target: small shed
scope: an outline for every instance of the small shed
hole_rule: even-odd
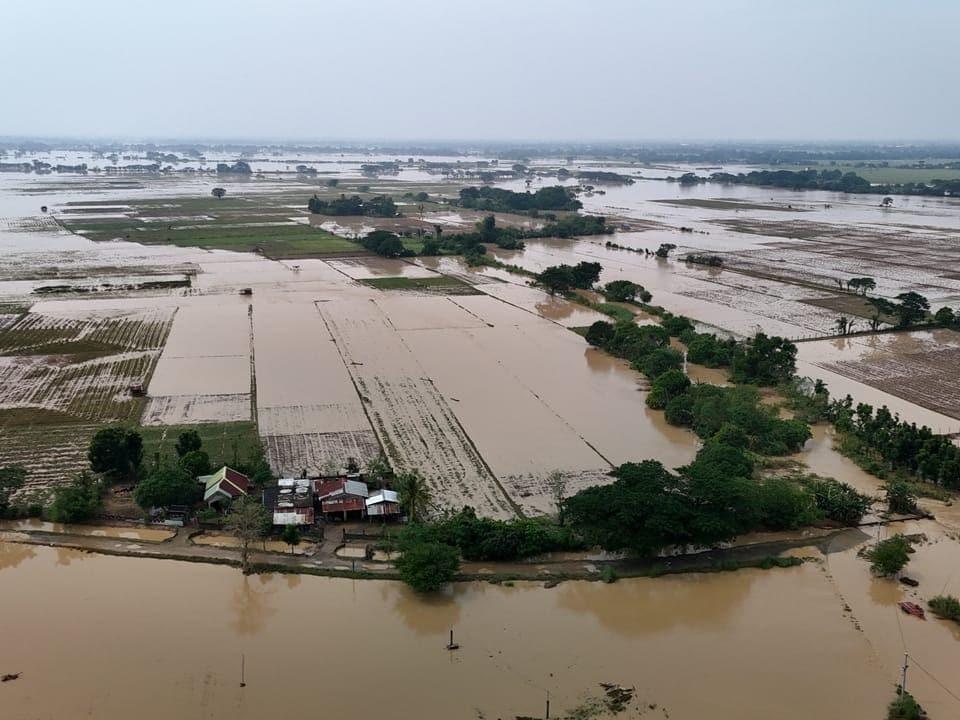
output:
[[[219,502],[230,501],[247,494],[249,486],[249,478],[241,473],[226,466],[224,466],[214,474],[203,476],[198,476],[197,481],[204,485],[204,494],[203,499],[209,507]]]
[[[313,526],[315,517],[313,508],[291,508],[283,510],[278,509],[273,512],[272,519],[273,526],[284,526],[288,525],[301,526]]]
[[[396,517],[400,515],[399,497],[396,491],[388,490],[381,490],[367,498],[365,502],[367,515],[370,517]]]

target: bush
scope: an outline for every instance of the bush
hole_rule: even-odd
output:
[[[101,509],[101,489],[100,484],[84,471],[73,483],[65,486],[57,487],[54,491],[53,500],[48,511],[49,517],[53,522],[70,523],[82,521],[90,518]]]
[[[417,592],[426,593],[435,591],[452,580],[459,569],[459,554],[455,548],[438,542],[413,544],[404,549],[401,556],[395,563],[402,579]]]
[[[931,611],[938,616],[942,618],[960,622],[960,600],[951,595],[941,596],[932,597],[927,603]]]
[[[674,337],[678,337],[687,332],[694,330],[694,325],[689,319],[683,316],[677,316],[667,313],[661,319],[661,324],[670,335]]]
[[[854,526],[858,524],[871,505],[871,499],[860,493],[850,485],[828,478],[813,477],[804,480],[804,484],[813,492],[816,504],[826,517],[847,526]]]
[[[466,507],[459,512],[430,526],[428,539],[457,547],[465,559],[479,561],[507,561],[521,559],[554,551],[578,550],[583,545],[569,528],[556,525],[549,519],[543,518],[500,521],[488,518],[478,518],[472,508]],[[403,543],[408,541],[411,527],[403,530]]]
[[[585,336],[586,341],[591,345],[595,347],[602,348],[606,346],[614,336],[614,327],[611,323],[604,321],[596,321],[589,328]]]
[[[891,480],[885,486],[885,498],[888,506],[889,512],[897,514],[911,514],[916,513],[918,509],[916,501],[917,496],[910,484],[902,480]]]
[[[898,696],[889,704],[887,720],[927,720],[927,714],[915,699],[909,692],[904,691],[902,697],[900,695],[901,688],[898,684],[897,689]]]
[[[900,572],[909,561],[910,543],[903,534],[898,534],[880,542],[866,554],[871,562],[871,569],[876,573],[883,576],[893,576]]]
[[[822,515],[822,511],[818,510],[814,497],[805,487],[781,478],[772,477],[765,480],[758,490],[758,508],[760,523],[771,530],[791,530],[817,521]]]
[[[601,581],[608,584],[614,583],[620,577],[612,566],[607,565],[601,570],[600,577]]]

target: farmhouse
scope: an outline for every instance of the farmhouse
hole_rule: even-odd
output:
[[[228,502],[247,494],[250,478],[226,466],[224,466],[214,474],[203,476],[198,476],[197,481],[204,485],[204,492],[203,499],[210,508],[220,503]]]
[[[351,517],[361,519],[366,515],[366,507],[365,502],[369,495],[367,483],[347,478],[336,479],[319,479],[314,481],[315,496],[322,512],[327,516],[336,515],[345,520]]]
[[[263,489],[263,505],[272,512],[272,525],[277,526],[284,526],[289,525],[304,526],[313,525],[315,518],[313,503],[313,490],[311,481],[304,478],[279,479],[276,487]]]

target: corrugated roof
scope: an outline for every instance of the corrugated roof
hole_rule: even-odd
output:
[[[382,490],[367,498],[366,503],[367,507],[381,503],[399,503],[399,497],[397,492],[390,490]]]
[[[282,512],[273,512],[273,525],[309,525],[314,523],[314,512],[313,508],[299,508],[294,511]]]
[[[224,465],[215,474],[197,477],[198,481],[203,482],[205,486],[204,495],[204,501],[210,501],[219,491],[233,498],[248,494],[249,479],[244,475]]]

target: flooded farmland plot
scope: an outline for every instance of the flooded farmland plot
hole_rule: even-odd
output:
[[[314,474],[338,472],[351,458],[363,465],[380,455],[380,446],[366,415],[360,397],[329,330],[314,303],[294,302],[256,302],[253,312],[254,344],[257,396],[257,420],[269,461],[275,471],[285,476],[299,475],[303,469]]]
[[[799,357],[819,367],[889,394],[895,395],[928,410],[960,421],[960,333],[944,330],[935,330],[837,339],[832,341],[820,341],[800,344]]]
[[[481,514],[499,517],[512,515],[513,511],[496,480],[461,425],[448,400],[441,394],[384,312],[372,298],[318,303],[318,307],[382,445],[398,470],[419,470],[434,486],[435,495],[444,506],[456,508],[471,504]],[[465,322],[474,322],[474,318],[466,317]],[[431,305],[435,298],[425,298]]]
[[[150,396],[142,423],[149,425],[172,425],[211,422],[227,422],[251,419],[251,397],[250,354],[251,336],[250,307],[238,300],[222,305],[184,305],[178,308],[171,332],[148,389]]]

